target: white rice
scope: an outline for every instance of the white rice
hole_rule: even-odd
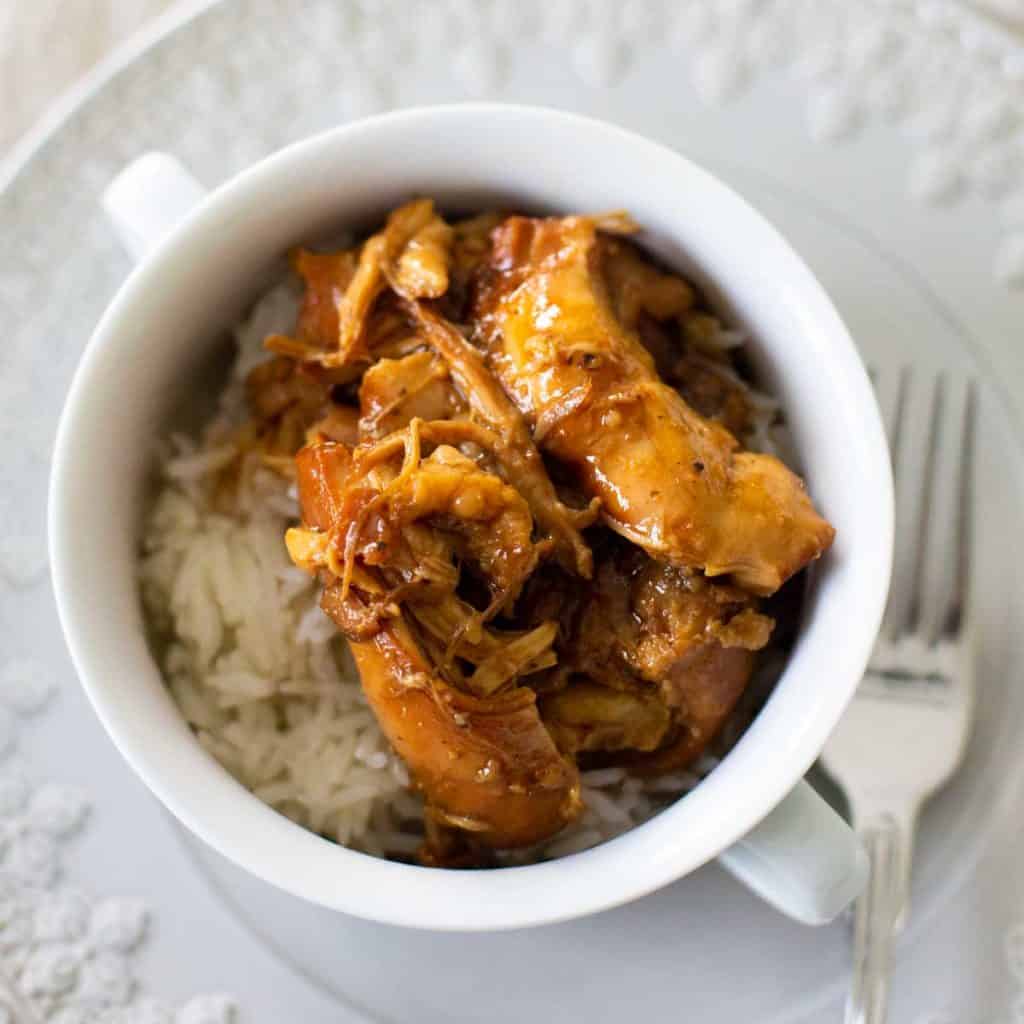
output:
[[[422,839],[422,802],[409,786],[408,772],[381,732],[365,700],[346,645],[318,605],[317,583],[290,563],[282,537],[297,515],[294,488],[253,459],[245,465],[236,501],[228,508],[211,506],[208,483],[236,454],[229,432],[244,416],[243,378],[264,356],[262,341],[267,334],[292,330],[298,295],[290,284],[269,291],[235,333],[239,353],[217,414],[199,440],[174,434],[162,454],[160,487],[145,530],[140,572],[142,597],[168,688],[205,749],[260,799],[306,828],[368,853],[410,858]],[[576,853],[635,826],[696,784],[715,763],[709,758],[700,769],[642,782],[617,767],[584,773],[581,786],[586,808],[579,821],[540,848],[504,855],[503,862],[518,863]]]

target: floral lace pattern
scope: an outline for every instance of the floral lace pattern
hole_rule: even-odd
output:
[[[236,1016],[234,999],[220,995],[199,996],[176,1008],[140,994],[132,963],[145,938],[149,921],[148,909],[137,901],[91,897],[65,878],[64,861],[88,818],[91,803],[85,794],[72,786],[35,780],[15,747],[20,720],[43,710],[53,695],[53,685],[38,664],[14,660],[0,672],[0,1024],[232,1024]]]

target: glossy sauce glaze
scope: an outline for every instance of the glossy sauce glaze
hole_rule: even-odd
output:
[[[303,519],[285,538],[293,561],[322,579],[322,606],[351,644],[370,706],[425,799],[429,828],[422,861],[453,866],[490,863],[494,850],[528,846],[557,833],[581,811],[579,767],[616,764],[646,776],[685,768],[714,741],[736,706],[776,625],[762,601],[829,547],[834,532],[812,505],[801,480],[775,457],[746,450],[738,438],[758,418],[754,401],[716,337],[724,330],[685,280],[654,265],[628,237],[637,229],[625,215],[533,219],[492,213],[448,224],[427,199],[394,210],[381,230],[349,251],[292,256],[305,291],[294,335],[267,339],[275,358],[251,371],[247,443],[296,480]]]

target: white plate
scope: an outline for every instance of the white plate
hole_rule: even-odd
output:
[[[0,993],[17,1021],[104,1005],[127,1004],[125,1021],[222,1022],[237,1000],[244,1022],[424,1021],[619,1020],[640,1012],[653,1021],[682,1019],[698,1009],[701,1021],[831,1021],[838,1017],[849,956],[844,925],[811,932],[782,920],[712,867],[635,905],[574,924],[503,936],[438,936],[371,926],[306,906],[240,874],[185,836],[160,812],[110,746],[73,682],[46,584],[42,508],[49,444],[63,392],[82,344],[127,267],[95,204],[96,193],[122,163],[149,146],[173,150],[211,184],[287,140],[372,108],[473,96],[550,103],[615,119],[679,147],[738,187],[789,235],[829,287],[869,360],[975,373],[983,380],[979,440],[977,598],[982,627],[979,722],[964,772],[928,809],[922,823],[910,927],[898,947],[893,1021],[974,1024],[1024,1020],[1024,845],[1017,736],[1024,718],[1018,666],[1024,637],[1018,525],[1024,518],[1024,471],[1019,424],[1024,348],[1013,344],[1024,300],[1005,286],[1024,275],[1022,136],[1014,102],[1024,70],[1024,52],[952,6],[727,0],[699,5],[523,0],[416,5],[340,3],[335,0],[224,0],[124,61],[23,153],[0,200],[0,300],[6,331],[0,354],[0,463],[4,468],[0,549],[0,745],[15,748],[0,764]],[[51,680],[60,696],[44,701]]]

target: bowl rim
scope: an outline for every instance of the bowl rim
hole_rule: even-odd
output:
[[[47,518],[52,578],[61,623],[76,671],[99,718],[122,755],[175,817],[224,856],[268,882],[305,899],[380,922],[437,930],[496,930],[556,922],[609,908],[647,894],[699,867],[744,835],[784,797],[815,760],[864,671],[883,613],[892,561],[893,533],[892,477],[884,431],[868,378],[848,332],[820,283],[780,233],[732,189],[673,149],[612,124],[559,110],[508,104],[456,104],[405,109],[338,126],[292,144],[249,167],[210,193],[131,273],[106,310],[85,349],[61,413],[51,472]],[[549,862],[490,871],[442,871],[388,861],[339,846],[291,822],[250,793],[192,739],[195,758],[187,773],[180,770],[181,742],[154,743],[139,726],[139,714],[109,699],[103,683],[110,661],[90,643],[89,617],[103,613],[84,598],[77,563],[73,500],[76,437],[107,350],[124,331],[125,315],[150,292],[167,264],[232,211],[240,209],[271,182],[288,180],[293,170],[383,133],[396,137],[421,122],[462,120],[479,127],[482,118],[490,131],[536,129],[570,131],[616,150],[640,166],[651,160],[670,166],[682,181],[730,207],[783,262],[807,306],[809,322],[819,328],[845,384],[844,399],[860,420],[861,442],[871,453],[863,486],[876,499],[864,502],[861,514],[877,544],[859,555],[877,579],[844,641],[842,683],[823,687],[811,710],[795,716],[771,699],[730,754],[694,791],[647,822],[592,849]],[[785,740],[776,772],[765,773],[756,752],[769,737]],[[680,835],[679,820],[700,815],[706,825],[698,841]],[[724,799],[730,813],[715,809],[715,801]]]

